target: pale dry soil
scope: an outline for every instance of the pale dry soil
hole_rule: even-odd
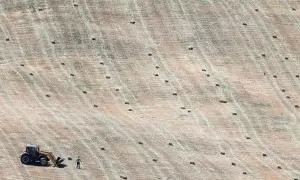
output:
[[[68,0],[0,0],[0,179],[91,179],[126,179],[131,180],[154,179],[237,179],[269,179],[292,180],[300,179],[300,45],[300,1],[259,0],[106,0]],[[27,143],[39,144],[43,149],[65,158],[67,167],[63,168],[21,165],[19,158]],[[78,155],[82,157],[82,170],[76,170],[74,161]],[[72,162],[66,159],[72,157]]]

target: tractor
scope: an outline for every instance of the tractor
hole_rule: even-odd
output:
[[[52,152],[42,151],[40,150],[39,146],[34,145],[32,144],[28,144],[27,146],[26,144],[26,149],[24,153],[21,155],[20,159],[22,164],[35,164],[44,166],[48,165],[48,161],[51,160],[55,167],[61,167],[64,160],[63,158],[59,157],[55,158],[55,157]]]

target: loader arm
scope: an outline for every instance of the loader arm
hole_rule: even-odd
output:
[[[40,151],[40,154],[45,156],[50,160],[51,160],[54,165],[54,166],[59,167],[64,160],[65,159],[59,158],[61,157],[56,158],[53,154],[52,152],[42,151]]]

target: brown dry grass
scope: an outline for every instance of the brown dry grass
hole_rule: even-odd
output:
[[[0,174],[3,179],[121,179],[121,176],[130,179],[287,179],[300,178],[300,145],[299,109],[294,106],[300,104],[300,82],[296,75],[300,75],[299,24],[299,4],[295,1],[243,1],[239,0],[203,1],[158,0],[128,1],[77,0],[78,7],[74,7],[71,0],[52,1],[48,0],[7,1],[3,0],[0,3],[0,106]],[[83,170],[75,170],[75,162],[66,160],[66,168],[27,166],[21,164],[19,158],[25,145],[30,142],[41,145],[42,149],[53,151],[56,156],[71,157],[82,156]],[[224,99],[228,103],[219,103]]]

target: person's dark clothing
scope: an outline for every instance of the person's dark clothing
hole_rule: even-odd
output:
[[[76,160],[76,164],[77,164],[76,168],[80,169],[80,164],[81,160],[79,158]]]

